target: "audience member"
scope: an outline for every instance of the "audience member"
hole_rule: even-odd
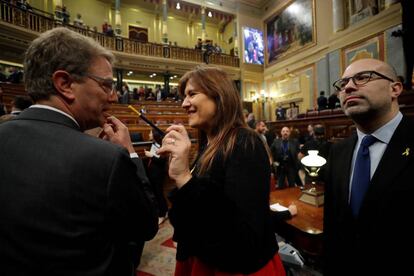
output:
[[[317,99],[318,109],[319,111],[327,109],[328,105],[328,100],[325,95],[325,92],[324,91],[320,91],[320,94],[318,98]]]
[[[202,45],[203,47],[202,43],[202,39],[200,38],[197,39],[197,44],[195,45],[195,49],[198,50],[202,50]]]
[[[290,119],[295,119],[297,116],[299,112],[299,108],[296,104],[295,102],[292,102],[288,105],[290,105],[289,109],[287,109],[286,114],[287,119],[292,120]]]
[[[17,8],[18,6],[21,10],[25,11],[30,10],[32,10],[32,8],[30,4],[26,2],[28,1],[25,0],[19,0],[16,2]]]
[[[102,23],[102,33],[106,34],[108,32],[108,28],[109,26],[107,21],[104,21],[103,25]]]
[[[307,127],[307,132],[304,134],[299,136],[299,142],[302,147],[306,142],[314,140],[315,135],[314,128],[312,124],[309,124]]]
[[[33,103],[29,97],[25,96],[15,96],[12,102],[12,107],[11,112],[10,114],[15,116],[19,115],[22,111],[31,106]]]
[[[29,107],[33,104],[32,100],[27,96],[15,96],[11,103],[11,111],[9,114],[5,114],[1,116],[0,117],[0,123],[2,123],[12,119],[18,115],[24,110]]]
[[[170,155],[169,174],[177,187],[171,197],[172,205],[169,216],[174,229],[174,239],[177,243],[177,262],[175,275],[286,275],[280,259],[269,210],[270,167],[269,158],[262,141],[245,123],[239,94],[231,80],[224,71],[217,68],[199,67],[184,75],[179,82],[180,93],[186,95],[182,105],[189,113],[189,126],[200,130],[201,139],[200,154],[192,170],[190,172],[189,159],[191,144],[184,126],[174,125],[168,128],[161,148],[157,153]]]
[[[299,146],[297,141],[290,138],[291,130],[286,126],[281,129],[281,138],[276,138],[273,142],[271,146],[271,150],[274,162],[276,162],[277,168],[277,188],[284,188],[286,179],[288,183],[289,187],[294,187],[302,183],[296,183],[297,179],[298,165],[297,155],[299,150]]]
[[[279,104],[275,111],[276,119],[277,120],[285,120],[286,118],[286,110],[281,106],[283,105]]]
[[[142,101],[145,99],[145,93],[146,95],[144,87],[141,86],[138,91],[139,95],[139,100]]]
[[[132,94],[132,98],[135,100],[139,100],[138,88],[134,87],[136,88],[133,88]]]
[[[0,124],[0,180],[0,257],[2,261],[2,275],[132,275],[135,271],[144,241],[152,238],[157,232],[156,204],[141,160],[137,158],[131,143],[127,127],[106,112],[117,99],[113,91],[112,67],[114,55],[91,39],[65,28],[56,28],[41,34],[32,42],[27,50],[24,62],[26,88],[35,105],[25,110],[13,120]],[[103,127],[102,140],[82,132],[99,126]]]
[[[152,88],[149,88],[147,92],[145,100],[155,100],[156,98],[155,99],[155,95],[152,91]]]
[[[412,269],[412,256],[406,251],[414,245],[414,237],[411,230],[409,219],[412,215],[412,197],[414,190],[412,183],[414,164],[413,154],[414,144],[414,122],[403,116],[399,109],[398,98],[404,86],[398,81],[395,71],[390,65],[376,59],[361,59],[350,64],[345,70],[341,79],[335,82],[333,86],[337,89],[344,113],[352,119],[358,132],[343,141],[332,145],[329,159],[325,184],[324,229],[325,275],[403,275]]]
[[[214,53],[214,46],[212,45],[212,41],[208,41],[205,46],[205,49],[203,55],[203,61],[207,64],[209,63],[209,59],[210,55]]]
[[[62,23],[66,25],[70,23],[70,14],[67,10],[66,6],[63,6],[62,9]]]
[[[338,96],[337,98],[338,92],[336,91],[334,92],[329,96],[328,101],[328,108],[330,109],[334,109],[340,107],[340,102]]]
[[[262,120],[258,120],[255,125],[255,129],[256,133],[258,133],[260,137],[267,146],[267,140],[265,135],[268,130],[264,121]]]
[[[22,83],[23,73],[19,68],[14,67],[10,67],[9,71],[10,73],[8,77],[7,78],[7,82],[16,83],[14,84],[21,83],[21,81]]]
[[[250,128],[255,129],[256,125],[256,122],[254,113],[249,113],[247,117],[247,124]]]
[[[120,103],[125,104],[129,104],[129,88],[127,84],[125,82],[122,86],[121,96],[121,100]]]
[[[108,25],[107,30],[105,34],[108,36],[112,36],[110,37],[114,36],[114,31],[112,27],[112,25]]]
[[[220,46],[216,43],[214,45],[214,52],[217,54],[221,54],[222,52],[222,50]]]
[[[79,12],[73,22],[74,26],[81,28],[84,28],[85,26],[80,14]]]

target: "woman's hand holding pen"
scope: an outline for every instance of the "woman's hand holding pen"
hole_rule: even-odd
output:
[[[184,185],[190,180],[192,176],[190,172],[189,165],[189,157],[191,146],[191,142],[189,138],[186,130],[184,126],[180,125],[172,125],[167,129],[167,133],[164,138],[162,142],[162,147],[156,153],[162,155],[170,154],[169,169],[169,175],[175,182],[177,187],[180,188]]]
[[[127,149],[129,153],[134,153],[135,151],[132,144],[130,137],[128,128],[123,124],[120,120],[113,116],[109,116],[111,117],[107,117],[107,122],[102,126],[103,130],[100,136],[101,138],[109,141],[115,144],[121,145]]]

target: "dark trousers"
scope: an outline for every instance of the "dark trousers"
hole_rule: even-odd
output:
[[[289,187],[294,187],[296,182],[296,177],[297,173],[296,169],[291,167],[288,165],[283,165],[278,168],[277,176],[278,174],[277,187],[280,188],[284,188],[285,186],[285,179],[287,178],[288,183]]]

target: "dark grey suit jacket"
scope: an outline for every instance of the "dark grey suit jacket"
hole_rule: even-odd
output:
[[[288,142],[288,150],[289,158],[287,162],[286,163],[283,159],[284,153],[282,147],[282,139],[275,139],[272,144],[270,148],[273,158],[273,160],[280,163],[280,166],[286,165],[290,168],[294,168],[296,171],[298,164],[298,162],[297,155],[299,151],[299,145],[297,140],[295,139],[289,139]]]
[[[412,271],[412,254],[403,253],[414,248],[414,232],[411,227],[414,208],[414,183],[413,179],[414,165],[414,123],[404,117],[393,135],[373,176],[365,198],[362,204],[358,219],[352,217],[348,201],[352,154],[357,140],[356,134],[340,143],[333,145],[328,162],[326,185],[325,186],[324,227],[325,275],[404,275],[403,271]],[[409,154],[405,154],[408,148]]]
[[[136,165],[132,162],[127,151],[121,147],[82,133],[73,120],[59,113],[47,109],[29,108],[23,112],[15,119],[0,125],[0,275],[131,275],[133,268],[131,256],[139,254],[139,247],[143,245],[143,241],[151,239],[157,232],[157,214],[140,160],[135,160]],[[137,176],[137,168],[142,177]]]

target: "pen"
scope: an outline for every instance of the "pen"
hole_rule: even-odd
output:
[[[130,105],[128,105],[128,109],[129,108],[137,114],[138,114],[138,116],[153,128],[162,136],[162,139],[165,135],[165,132],[163,131],[159,128],[147,118],[140,112],[132,106]]]

